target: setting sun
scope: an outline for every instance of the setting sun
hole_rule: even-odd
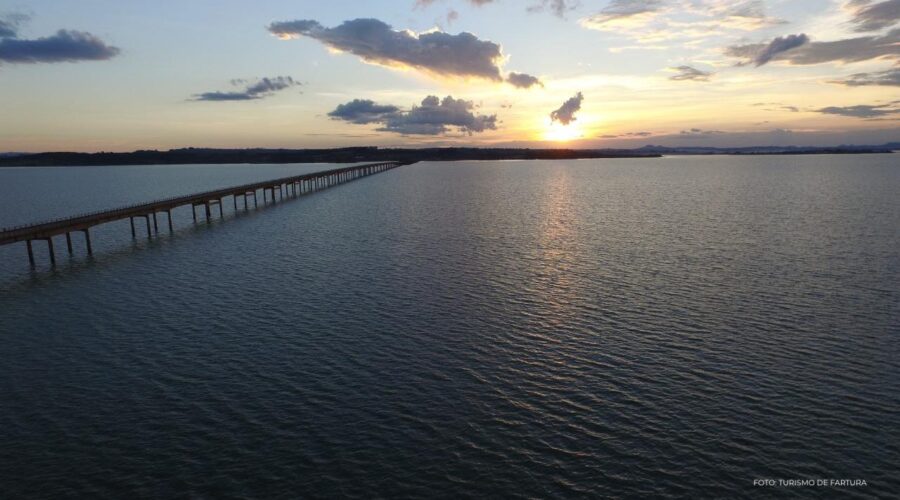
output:
[[[584,137],[584,132],[579,123],[573,122],[567,125],[564,125],[558,122],[552,122],[549,120],[545,121],[543,137],[546,140],[560,142],[566,142],[582,138]]]

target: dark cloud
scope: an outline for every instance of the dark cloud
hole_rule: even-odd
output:
[[[406,135],[438,135],[448,133],[451,127],[455,127],[459,132],[470,134],[496,129],[497,115],[478,115],[473,112],[474,108],[473,102],[447,96],[442,100],[435,96],[429,96],[422,100],[421,106],[415,106],[409,111],[388,116],[383,127],[377,130],[399,133]]]
[[[831,106],[819,109],[814,111],[821,113],[849,117],[864,118],[871,119],[900,114],[900,107],[898,107],[899,101],[889,103],[872,105],[838,106]]]
[[[677,67],[669,68],[679,73],[668,78],[671,80],[680,81],[690,80],[693,81],[708,81],[714,73],[702,71],[687,65],[683,65]]]
[[[479,115],[474,112],[475,106],[473,102],[447,96],[442,100],[435,96],[428,96],[417,106],[408,111],[402,111],[395,105],[380,105],[368,100],[355,100],[339,106],[329,114],[332,118],[360,124],[375,123],[383,124],[377,130],[409,135],[439,135],[448,133],[454,129],[462,133],[471,134],[488,130],[496,130],[497,115]]]
[[[392,66],[410,67],[445,76],[470,77],[499,81],[503,80],[499,66],[503,58],[500,45],[479,39],[472,34],[465,32],[455,35],[442,32],[430,32],[417,34],[406,31],[395,31],[387,24],[376,19],[354,19],[333,28],[327,28],[312,20],[303,20],[272,23],[268,28],[271,33],[283,38],[305,36],[316,40],[334,49],[354,54],[369,62]]]
[[[841,80],[834,80],[830,82],[849,86],[900,86],[900,67],[888,70],[879,72],[859,73],[853,74]]]
[[[795,65],[810,65],[831,62],[837,62],[848,63],[880,58],[887,58],[896,59],[900,54],[900,29],[895,29],[882,36],[867,36],[827,42],[810,42],[791,50],[774,55],[771,59],[777,61],[785,61]],[[751,44],[728,47],[725,51],[726,55],[752,60],[742,64],[747,64],[756,58],[758,54],[766,48],[767,44]]]
[[[277,76],[278,77],[263,78],[249,82],[245,80],[232,80],[231,83],[236,86],[245,85],[245,89],[238,91],[225,92],[215,91],[198,94],[193,97],[193,100],[200,101],[244,101],[261,99],[272,95],[276,92],[295,86],[302,85],[291,77]]]
[[[853,18],[851,21],[855,26],[855,31],[862,32],[875,31],[890,27],[897,23],[900,18],[900,0],[890,0],[874,3],[869,0],[854,0],[848,3],[848,7],[853,11]]]
[[[582,93],[578,92],[575,96],[565,101],[561,107],[551,113],[550,116],[552,121],[559,121],[562,125],[567,125],[576,120],[575,114],[580,110],[584,98]]]
[[[543,87],[543,83],[538,78],[528,74],[511,72],[507,78],[507,82],[518,88],[530,88],[536,85]]]
[[[368,100],[355,99],[345,104],[341,104],[335,109],[327,114],[334,119],[346,121],[357,124],[382,123],[390,116],[400,112],[400,108],[392,105],[378,105],[374,101]]]
[[[604,8],[598,13],[589,18],[585,21],[593,26],[603,27],[602,26],[616,23],[659,11],[665,6],[663,0],[613,0],[608,6]]]
[[[108,45],[90,33],[66,30],[59,30],[55,35],[31,40],[12,38],[6,38],[0,39],[0,61],[10,63],[46,63],[71,62],[89,60],[108,60],[120,53],[120,48]]]
[[[766,44],[754,44],[755,50],[751,53],[744,54],[745,57],[749,57],[749,60],[739,64],[741,65],[752,64],[758,67],[766,64],[776,56],[783,53],[799,47],[809,42],[808,36],[804,34],[790,35],[782,37],[778,37]]]

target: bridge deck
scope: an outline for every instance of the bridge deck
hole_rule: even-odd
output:
[[[351,180],[401,166],[399,162],[383,162],[341,168],[269,180],[143,203],[52,220],[39,223],[24,225],[0,230],[0,246],[24,241],[29,243],[29,256],[33,262],[30,243],[34,240],[50,240],[52,257],[52,237],[65,234],[69,242],[69,233],[83,230],[87,234],[87,229],[100,224],[130,218],[138,217],[147,218],[149,231],[149,217],[155,217],[156,213],[169,212],[175,208],[183,206],[205,206],[209,217],[209,205],[217,203],[221,205],[222,199],[229,196],[238,197],[245,196],[252,195],[255,199],[257,191],[263,190],[264,199],[267,191],[271,191],[273,200],[276,190],[283,195],[285,189],[301,193],[318,190]]]

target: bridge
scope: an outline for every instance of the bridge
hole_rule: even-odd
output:
[[[54,236],[65,235],[68,253],[73,254],[72,233],[80,232],[84,234],[87,254],[93,255],[89,229],[98,225],[130,218],[132,237],[137,238],[135,219],[145,218],[148,239],[159,233],[158,214],[166,213],[169,231],[174,232],[171,211],[176,208],[191,205],[194,221],[198,221],[197,208],[202,207],[207,223],[212,220],[212,207],[217,205],[220,217],[224,217],[223,201],[228,197],[232,198],[234,210],[238,211],[238,199],[242,200],[244,210],[249,210],[248,196],[252,198],[254,208],[258,207],[257,193],[261,192],[264,203],[277,202],[276,193],[282,201],[286,195],[295,197],[324,189],[395,168],[408,163],[394,162],[382,162],[329,170],[247,184],[133,205],[72,216],[39,223],[0,229],[0,246],[25,241],[31,266],[35,266],[33,241],[47,241],[51,265],[56,263],[53,241]]]

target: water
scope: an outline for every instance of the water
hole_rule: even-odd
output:
[[[176,214],[176,234],[132,242],[127,221],[96,230],[94,259],[86,259],[77,237],[75,253],[51,271],[40,243],[38,270],[29,273],[23,245],[0,247],[0,485],[4,497],[257,497],[726,497],[799,496],[870,498],[897,495],[900,454],[900,170],[894,156],[708,157],[592,161],[419,163],[251,213],[233,216],[226,200],[226,220],[193,226],[189,209]],[[283,175],[306,167],[231,166],[0,170],[0,226],[52,215]],[[753,487],[755,479],[866,479],[866,487],[787,489]],[[95,181],[117,189],[94,189]]]

